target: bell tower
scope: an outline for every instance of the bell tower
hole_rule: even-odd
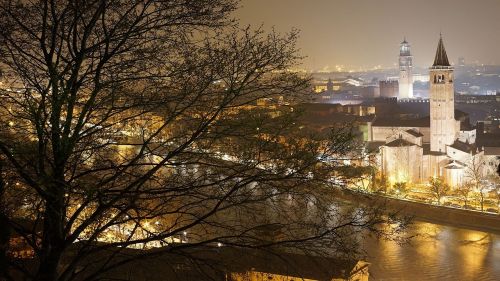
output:
[[[400,45],[399,68],[399,90],[398,99],[404,99],[413,98],[413,78],[412,61],[412,57],[410,48],[410,44],[405,39]]]
[[[456,133],[455,130],[456,122],[454,116],[454,83],[453,68],[450,64],[446,53],[441,34],[440,37],[433,65],[430,69],[430,129],[431,131],[430,146],[431,151],[446,153],[446,145],[450,145],[454,142]]]

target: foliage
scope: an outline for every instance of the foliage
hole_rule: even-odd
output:
[[[448,195],[450,191],[450,186],[445,183],[443,178],[439,177],[433,177],[429,179],[429,191],[436,201],[439,206],[441,204],[441,200],[444,196]]]
[[[456,189],[455,194],[462,200],[465,207],[469,206],[468,205],[469,200],[474,190],[474,184],[473,184],[470,182],[465,182],[465,183],[461,185]]]
[[[373,185],[375,190],[375,192],[379,192],[385,194],[388,192],[389,188],[389,183],[387,177],[384,175],[382,175],[378,177],[375,177],[373,181]]]
[[[486,187],[483,182],[485,179],[484,171],[485,161],[484,156],[480,155],[471,155],[469,160],[466,166],[465,175],[468,181],[472,184],[475,191],[477,192],[475,197],[480,202],[481,211],[484,211],[484,205],[486,193]]]
[[[90,258],[105,251],[120,253],[128,248],[161,247],[162,251],[182,253],[185,248],[216,244],[269,249],[278,246],[285,249],[324,250],[346,255],[356,253],[354,238],[364,229],[376,231],[375,225],[384,223],[381,210],[367,208],[362,211],[347,208],[342,212],[333,212],[329,186],[330,173],[340,162],[320,163],[317,155],[328,155],[337,160],[356,148],[350,133],[334,130],[329,138],[321,140],[302,135],[296,129],[297,116],[292,107],[309,87],[309,79],[289,70],[301,59],[295,44],[298,35],[295,30],[287,34],[265,33],[262,29],[240,28],[229,16],[238,4],[230,0],[152,0],[140,1],[108,0],[18,1],[0,0],[0,59],[6,79],[2,93],[0,137],[0,153],[11,176],[4,198],[12,207],[7,223],[34,251],[37,264],[34,270],[10,258],[9,267],[29,280],[94,280],[115,266],[141,257],[136,256],[116,261],[113,254],[103,260]],[[264,238],[258,230],[270,225],[279,225],[280,235]],[[262,99],[271,105],[256,106]],[[19,223],[20,218],[28,220],[26,224]]]
[[[393,188],[393,192],[397,195],[395,196],[400,197],[405,198],[410,189],[409,188],[406,182],[397,182],[399,183],[394,183]]]

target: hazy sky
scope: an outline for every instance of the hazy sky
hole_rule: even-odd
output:
[[[304,55],[309,56],[304,62],[305,67],[319,69],[328,66],[343,65],[353,67],[372,67],[379,65],[390,67],[397,63],[399,44],[405,35],[412,46],[412,52],[414,56],[414,65],[427,67],[431,65],[437,45],[440,31],[443,33],[444,42],[450,61],[456,64],[458,57],[463,56],[467,62],[477,62],[487,64],[500,63],[500,0],[327,0],[241,0],[242,7],[236,14],[243,24],[251,24],[257,26],[263,23],[265,28],[275,27],[279,31],[289,31],[293,26],[301,30],[300,46]]]

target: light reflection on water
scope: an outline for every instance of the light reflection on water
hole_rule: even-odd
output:
[[[478,280],[500,280],[500,236],[484,232],[469,230],[423,222],[415,222],[412,228],[408,230],[408,235],[416,235],[409,244],[400,245],[392,241],[369,239],[365,240],[365,247],[368,255],[367,260],[372,263],[370,268],[371,280],[383,281],[396,280],[418,281],[423,280],[455,280],[459,281]]]

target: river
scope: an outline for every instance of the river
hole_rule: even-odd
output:
[[[370,270],[370,280],[377,281],[399,280],[403,281],[440,280],[468,281],[491,280],[500,280],[500,236],[489,233],[424,222],[416,221],[408,231],[407,235],[416,235],[409,243],[401,245],[393,241],[369,239],[365,240],[364,244],[367,254],[366,260],[371,263]]]

